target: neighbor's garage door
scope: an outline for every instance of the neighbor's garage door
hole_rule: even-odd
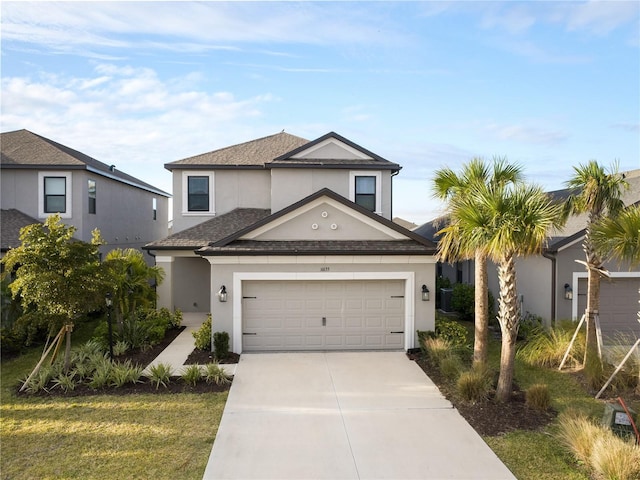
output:
[[[292,350],[403,349],[404,311],[404,281],[243,281],[243,351]]]
[[[616,340],[617,334],[624,334],[633,339],[640,338],[640,324],[637,320],[637,313],[640,306],[638,302],[639,298],[640,278],[626,278],[614,277],[610,279],[602,278],[600,285],[600,307],[599,314],[604,343],[609,344]],[[579,283],[578,317],[582,316],[586,307],[587,293],[587,279],[580,278]]]

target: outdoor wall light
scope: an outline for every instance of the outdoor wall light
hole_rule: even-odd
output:
[[[224,286],[223,284],[217,294],[220,302],[226,302],[227,300],[227,292],[225,284]]]
[[[573,298],[573,291],[571,286],[567,283],[565,283],[564,288],[564,298],[568,300],[572,300]]]
[[[421,292],[422,290],[422,301],[429,301],[430,299],[430,292],[426,285],[423,284],[422,287]]]

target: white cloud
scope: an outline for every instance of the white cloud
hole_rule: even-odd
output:
[[[175,78],[167,81],[160,79],[155,71],[146,68],[118,67],[111,65],[98,65],[94,71],[95,76],[83,78],[47,75],[37,80],[26,77],[2,77],[2,132],[25,128],[94,157],[103,162],[116,165],[122,170],[166,190],[171,190],[169,178],[161,166],[165,163],[266,134],[251,122],[262,117],[264,107],[277,100],[269,92],[239,99],[229,90],[210,93],[193,87],[194,79]]]
[[[133,49],[161,49],[188,52],[205,52],[214,49],[239,49],[238,45],[231,47],[227,43],[263,43],[259,51],[267,55],[285,55],[272,49],[265,49],[264,45],[288,42],[321,45],[352,44],[368,44],[387,45],[404,41],[405,36],[401,28],[393,26],[374,4],[257,2],[94,2],[88,7],[84,2],[2,2],[2,34],[4,40],[33,44],[55,51],[88,54],[104,48]],[[150,37],[139,41],[137,35]],[[384,28],[384,36],[378,33]]]
[[[634,22],[637,28],[640,11],[640,4],[636,1],[592,1],[585,2],[569,2],[561,4],[556,13],[556,18],[560,19],[566,26],[569,31],[580,30],[584,30],[599,35],[605,35],[623,25]]]

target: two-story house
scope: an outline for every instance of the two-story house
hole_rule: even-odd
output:
[[[229,332],[233,351],[280,350],[408,349],[417,346],[416,330],[433,330],[435,310],[429,294],[435,289],[435,244],[392,222],[392,179],[401,167],[332,132],[311,141],[284,132],[166,164],[174,177],[173,235],[146,245],[166,274],[165,282],[158,288],[159,306],[191,312],[212,312],[213,330]]]
[[[19,228],[34,222],[30,220],[42,221],[52,214],[59,213],[64,223],[76,227],[75,239],[90,241],[94,229],[98,228],[107,244],[100,248],[103,254],[114,248],[140,248],[152,240],[166,236],[168,232],[168,201],[170,194],[125,173],[113,165],[108,165],[61,144],[26,130],[1,133],[1,159],[0,163],[3,242],[7,240],[15,243]],[[2,250],[17,246],[2,244]],[[152,264],[154,259],[146,254],[147,261]]]

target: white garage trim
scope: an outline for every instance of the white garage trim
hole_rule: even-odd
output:
[[[414,348],[414,334],[415,316],[414,312],[415,292],[415,272],[235,272],[233,276],[233,352],[242,353],[242,295],[243,281],[258,280],[316,280],[320,281],[335,280],[405,280],[404,303],[404,350]]]
[[[579,279],[588,279],[588,272],[573,272],[572,283],[572,289],[574,293],[572,301],[572,317],[573,321],[578,320],[578,285]],[[640,278],[640,272],[609,272],[611,278]]]

